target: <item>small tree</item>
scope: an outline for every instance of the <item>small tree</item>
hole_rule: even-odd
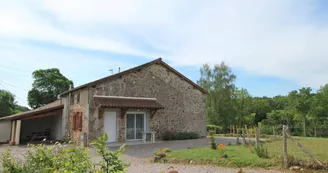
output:
[[[124,152],[125,146],[126,145],[121,146],[117,151],[113,152],[112,152],[107,148],[106,147],[106,143],[108,139],[108,135],[106,133],[105,135],[98,137],[97,141],[91,143],[97,150],[97,154],[102,157],[102,161],[97,164],[99,167],[100,165],[100,169],[99,173],[118,173],[125,172],[125,170],[129,165],[120,160],[119,159],[118,157]]]

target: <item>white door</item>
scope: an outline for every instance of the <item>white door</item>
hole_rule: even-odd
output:
[[[104,133],[108,133],[108,138],[107,142],[116,142],[116,112],[110,111],[105,111],[104,114]]]

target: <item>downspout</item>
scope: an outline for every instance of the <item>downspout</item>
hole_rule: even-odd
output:
[[[89,144],[89,120],[90,114],[89,116],[90,112],[90,99],[89,101],[90,95],[90,87],[87,87],[88,92],[87,101],[87,116],[86,120],[87,118],[86,127],[86,131],[87,129],[86,134],[86,139],[87,137],[86,142],[87,147]]]
[[[69,138],[70,141],[70,137],[71,138],[69,129],[66,128],[70,126],[68,126],[69,120],[70,112],[71,98],[71,94],[70,90],[72,89],[72,85],[70,85],[68,96],[67,111],[67,116],[66,114],[68,121],[66,122],[65,123],[65,130],[67,131],[67,135]],[[64,120],[66,121],[66,119]]]

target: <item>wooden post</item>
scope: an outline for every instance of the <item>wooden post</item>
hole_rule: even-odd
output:
[[[304,117],[304,119],[303,122],[304,120],[303,127],[303,134],[305,138],[306,136],[306,121]]]
[[[260,141],[260,128],[258,127],[256,127],[256,148],[258,148]]]
[[[239,141],[239,134],[238,127],[236,133],[237,131],[237,139],[236,143],[238,146],[240,142]]]
[[[287,170],[288,166],[288,159],[287,144],[287,126],[285,125],[283,125],[283,146],[284,162],[284,166]]]
[[[248,132],[247,125],[245,125],[246,132],[249,139],[248,141],[250,150],[252,153],[252,147],[251,144],[252,146],[251,142],[250,135]]]
[[[298,145],[304,153],[305,153],[314,160],[321,166],[324,167],[324,165],[316,158],[304,147],[297,141],[290,136],[290,135],[286,133],[286,136],[292,140],[292,141],[296,143],[296,145]]]
[[[245,130],[246,129],[242,128],[242,136],[244,144],[246,144],[247,143],[245,137]]]
[[[275,127],[273,125],[273,136],[276,137],[275,134]]]

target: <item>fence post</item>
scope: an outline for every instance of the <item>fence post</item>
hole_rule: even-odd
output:
[[[237,139],[236,143],[238,146],[240,142],[239,141],[239,134],[238,127],[236,132],[237,134]]]
[[[246,132],[249,140],[248,141],[249,146],[251,153],[252,151],[252,145],[250,137],[250,133],[248,131],[247,125],[245,125]]]
[[[260,140],[260,128],[258,127],[256,127],[256,148],[258,148]]]
[[[283,146],[284,162],[284,166],[287,170],[288,166],[288,159],[287,144],[287,137],[286,132],[287,134],[286,130],[287,132],[287,126],[285,125],[283,125]]]
[[[273,125],[273,133],[274,139],[276,137],[275,134],[275,127]]]
[[[242,136],[244,144],[246,144],[247,143],[245,137],[245,130],[246,129],[242,128]]]

